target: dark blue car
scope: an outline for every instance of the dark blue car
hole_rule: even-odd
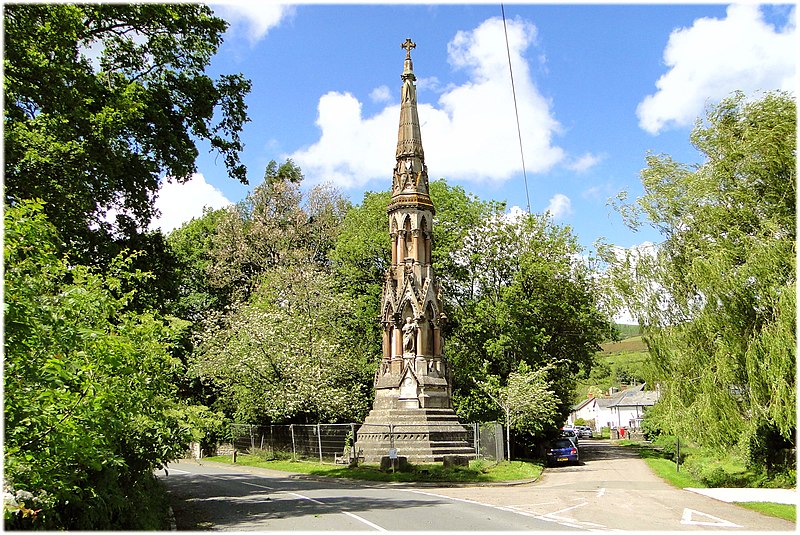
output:
[[[563,463],[579,464],[579,454],[577,446],[569,438],[560,438],[551,441],[547,446],[546,451],[546,456],[547,464],[551,466]]]

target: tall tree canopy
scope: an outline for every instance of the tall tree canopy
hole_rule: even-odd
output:
[[[160,529],[162,516],[154,519],[148,513],[158,495],[153,480],[153,470],[180,455],[208,418],[204,407],[193,407],[175,398],[176,383],[182,372],[180,362],[170,354],[187,323],[176,318],[165,318],[152,309],[140,314],[126,309],[133,292],[121,292],[123,278],[132,278],[144,285],[152,275],[130,272],[129,259],[119,257],[105,275],[58,254],[59,235],[43,214],[41,203],[23,202],[6,210],[5,217],[4,445],[4,491],[16,498],[16,507],[5,506],[6,528],[82,529]]]
[[[662,430],[711,446],[742,445],[755,465],[771,465],[770,452],[796,444],[796,104],[792,95],[776,92],[754,101],[739,93],[709,108],[704,122],[699,121],[690,138],[706,159],[697,167],[676,162],[666,155],[649,155],[642,176],[644,196],[622,208],[632,226],[649,223],[663,234],[665,240],[650,251],[622,251],[607,248],[608,282],[622,303],[628,307],[645,327],[651,352],[652,380],[661,384],[662,398],[651,415]]]
[[[245,170],[238,157],[242,148],[239,133],[247,118],[244,98],[251,84],[240,75],[225,75],[214,81],[204,71],[221,43],[227,24],[202,4],[59,4],[10,4],[4,7],[4,122],[6,202],[37,198],[45,200],[45,211],[70,249],[88,260],[99,251],[102,256],[109,240],[130,238],[146,227],[154,213],[153,200],[162,179],[186,181],[196,171],[197,140],[203,140],[222,155],[231,177],[246,183]]]
[[[572,405],[576,374],[590,371],[599,343],[612,337],[613,327],[598,307],[596,286],[589,266],[581,255],[581,249],[569,228],[556,225],[548,217],[522,213],[517,215],[491,216],[472,228],[460,248],[451,252],[454,263],[460,266],[455,279],[450,281],[453,327],[445,347],[455,374],[454,396],[459,414],[467,421],[499,419],[503,417],[482,389],[475,388],[477,381],[487,380],[503,387],[511,374],[518,371],[522,363],[535,370],[545,368],[548,387],[557,399],[555,410],[541,412],[548,425],[529,426],[529,430],[536,432],[548,430],[566,418]]]

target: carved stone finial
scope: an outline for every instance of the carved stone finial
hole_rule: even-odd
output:
[[[410,53],[411,49],[415,48],[416,44],[412,42],[411,38],[406,38],[405,42],[401,44],[401,48],[407,49],[406,50],[406,59],[411,59],[410,57]]]

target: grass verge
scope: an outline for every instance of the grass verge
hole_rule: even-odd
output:
[[[796,510],[796,505],[761,502],[738,502],[737,505],[759,512],[766,515],[783,519],[788,521],[795,522],[797,517]]]
[[[328,477],[346,478],[382,482],[440,482],[483,483],[534,479],[541,475],[542,465],[534,462],[520,461],[502,462],[495,465],[481,460],[471,461],[469,467],[444,467],[440,464],[420,465],[411,465],[405,471],[384,472],[374,465],[362,465],[352,467],[305,461],[265,460],[256,456],[243,454],[237,456],[237,464],[281,471]],[[204,457],[205,461],[233,464],[230,456]]]

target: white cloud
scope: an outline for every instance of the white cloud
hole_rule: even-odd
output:
[[[384,85],[374,88],[369,96],[373,102],[387,102],[391,101],[392,95],[390,90],[388,86]]]
[[[596,155],[589,153],[587,153],[582,156],[566,164],[566,168],[580,173],[585,171],[596,165],[606,157],[602,155]]]
[[[700,18],[690,27],[673,31],[664,52],[664,61],[670,70],[656,81],[657,93],[646,96],[636,109],[641,128],[654,134],[669,126],[685,126],[693,124],[696,118],[702,114],[707,101],[717,102],[737,89],[749,93],[774,89],[792,90],[796,89],[796,29],[793,10],[788,18],[789,22],[785,28],[777,28],[765,22],[758,5],[729,5],[726,19]]]
[[[216,209],[232,204],[219,190],[206,182],[204,176],[198,173],[193,175],[190,180],[182,184],[175,182],[163,182],[154,206],[162,213],[150,223],[150,230],[161,228],[166,233],[179,227],[193,218],[202,216],[204,206]]]
[[[491,18],[472,31],[459,31],[448,46],[449,61],[455,69],[468,72],[469,80],[461,85],[444,87],[437,104],[419,103],[418,108],[426,159],[432,179],[444,176],[458,180],[503,182],[522,170],[502,19]],[[360,102],[349,93],[330,92],[320,98],[317,123],[321,131],[320,139],[312,145],[299,150],[289,156],[302,168],[309,182],[317,182],[329,180],[343,187],[361,186],[375,178],[385,179],[392,167],[399,113],[399,104],[388,106],[374,116],[362,118]],[[507,22],[527,171],[545,172],[564,159],[564,150],[552,144],[552,138],[561,128],[551,114],[550,104],[539,92],[532,79],[524,53],[534,42],[536,29],[532,24],[516,19]],[[428,77],[425,83],[430,87],[439,87],[439,81]],[[400,56],[396,62],[399,70],[402,65]]]
[[[254,2],[242,0],[233,0],[222,3],[215,3],[211,6],[217,16],[226,20],[231,25],[228,31],[233,33],[244,32],[249,42],[254,44],[263,38],[272,28],[277,27],[284,18],[293,14],[295,10],[292,6],[269,2]]]
[[[563,194],[557,192],[550,200],[548,205],[545,209],[545,212],[549,212],[554,219],[559,219],[572,213],[571,201],[569,197]]]

